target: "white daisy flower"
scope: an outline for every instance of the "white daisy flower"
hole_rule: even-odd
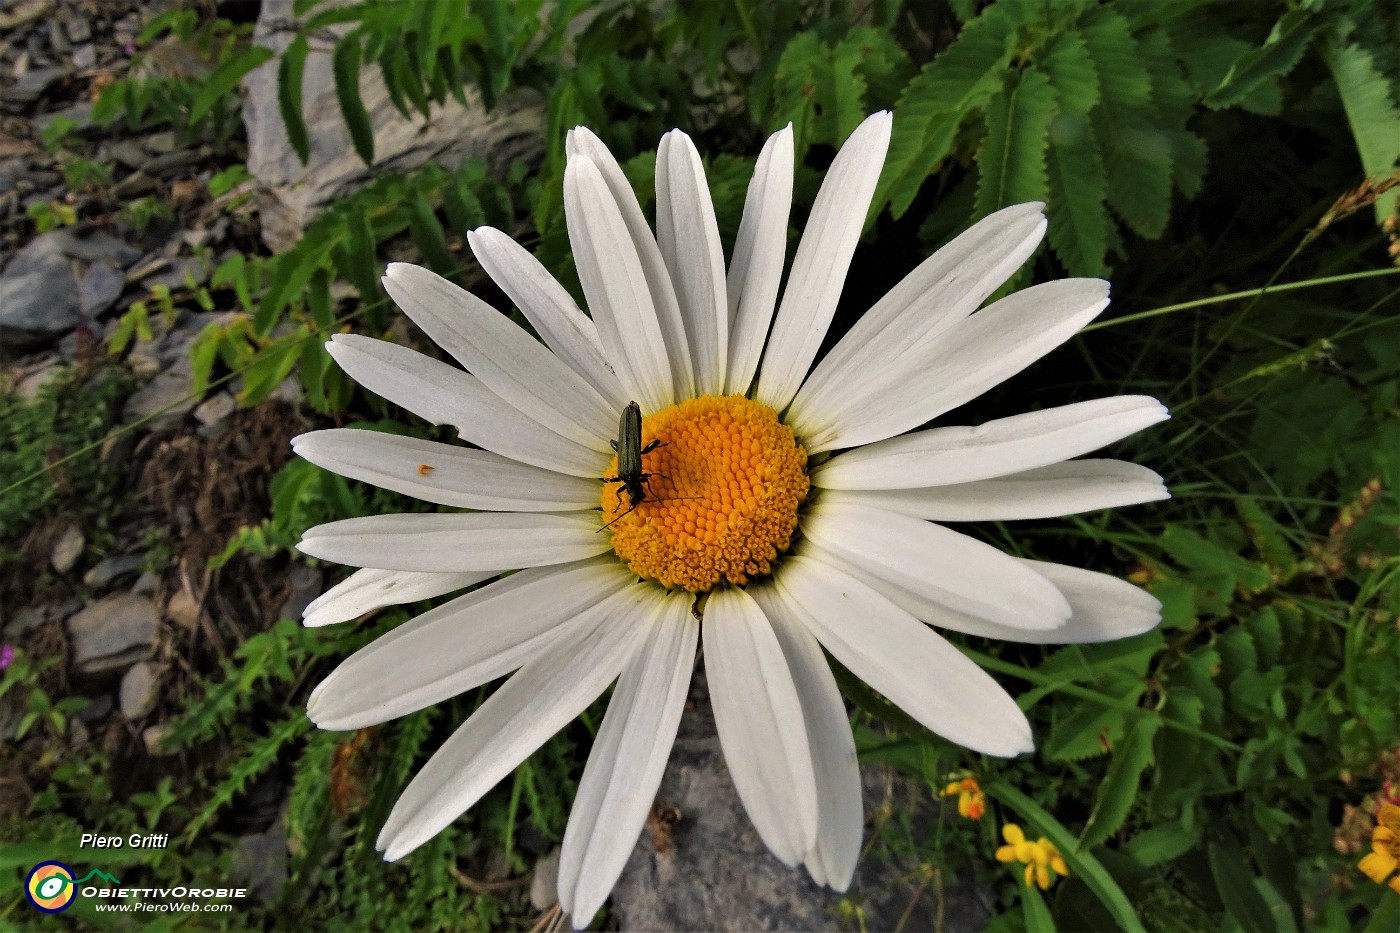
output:
[[[475,257],[541,336],[543,345],[479,299],[425,269],[394,263],[383,280],[391,297],[462,369],[366,336],[336,335],[328,351],[357,382],[432,423],[453,425],[471,449],[353,429],[316,431],[293,441],[302,457],[345,476],[467,512],[360,517],[312,528],[299,546],[308,555],[362,568],[309,607],[305,624],[325,625],[501,577],[413,619],[344,661],[312,694],[308,713],[320,728],[346,731],[386,722],[514,672],[426,764],[392,810],[377,842],[388,860],[400,859],[439,832],[615,683],[564,837],[558,888],[562,908],[583,926],[603,904],[642,830],[675,737],[700,638],[720,743],[740,797],[760,836],[778,858],[840,891],[850,883],[861,846],[863,802],[850,723],[824,651],[933,732],[979,753],[1010,757],[1033,749],[1030,726],[1012,698],[936,629],[1031,643],[1095,642],[1135,635],[1158,624],[1158,601],[1113,576],[1011,556],[938,522],[1040,518],[1162,499],[1168,495],[1156,473],[1126,461],[1075,458],[1168,417],[1151,397],[1110,397],[964,427],[913,430],[987,391],[1064,342],[1108,305],[1108,283],[1088,278],[1046,282],[977,309],[1034,252],[1046,228],[1041,204],[1016,205],[984,219],[932,256],[873,306],[815,367],[889,146],[890,113],[870,116],[838,152],[813,207],[779,303],[795,159],[790,126],[770,137],[757,162],[727,273],[701,158],[684,132],[665,135],[657,155],[655,235],[615,159],[587,129],[570,133],[565,188],[567,228],[590,316],[536,260],[501,231],[484,227],[468,235]],[[612,445],[630,401],[645,416],[623,455],[644,450],[638,475],[620,477]]]

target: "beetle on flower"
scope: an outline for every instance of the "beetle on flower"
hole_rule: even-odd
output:
[[[773,854],[839,891],[849,886],[861,846],[862,800],[852,730],[824,651],[936,734],[980,753],[1009,757],[1033,749],[1030,725],[1009,694],[934,629],[1030,643],[1095,642],[1131,636],[1157,625],[1160,605],[1137,587],[1108,575],[1008,555],[941,522],[1043,518],[1166,498],[1159,476],[1126,461],[1076,458],[1168,417],[1151,397],[1104,398],[973,425],[914,430],[992,388],[1064,342],[1108,305],[1107,282],[1078,278],[1036,285],[977,309],[1034,252],[1046,229],[1041,204],[1015,205],[983,219],[928,259],[866,312],[823,359],[815,361],[838,301],[889,144],[891,114],[867,118],[840,149],[820,189],[781,294],[794,164],[791,126],[771,136],[758,158],[727,270],[699,152],[680,130],[663,137],[656,161],[656,230],[653,234],[619,165],[597,137],[580,127],[567,137],[566,222],[589,316],[525,249],[491,227],[468,234],[474,256],[540,335],[543,345],[482,301],[421,267],[391,264],[383,283],[400,308],[465,369],[368,337],[337,334],[327,348],[359,383],[432,423],[453,425],[471,448],[348,429],[312,432],[293,441],[298,454],[337,473],[467,512],[370,516],[329,523],[306,532],[303,553],[362,568],[308,607],[305,623],[320,626],[500,578],[419,616],[345,660],[312,694],[308,713],[321,728],[343,730],[383,723],[516,671],[446,742],[406,788],[378,838],[387,859],[400,859],[443,829],[615,682],[564,836],[558,888],[562,908],[583,926],[603,904],[641,832],[676,733],[700,640],[722,751],[748,815]],[[640,406],[642,465],[652,489],[643,500],[625,496],[611,442],[631,401]]]

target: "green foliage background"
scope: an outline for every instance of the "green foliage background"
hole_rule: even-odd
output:
[[[211,291],[247,313],[202,335],[193,352],[200,387],[242,374],[244,404],[253,406],[296,371],[314,408],[342,420],[405,417],[353,385],[328,360],[320,344],[341,328],[384,335],[394,315],[377,281],[385,246],[410,244],[434,270],[493,295],[464,246],[464,231],[487,222],[517,234],[580,298],[562,215],[563,133],[584,123],[614,149],[648,208],[657,139],[675,125],[692,132],[705,162],[724,242],[732,243],[754,157],[767,134],[792,122],[798,157],[792,242],[836,147],[870,111],[895,111],[891,149],[834,328],[838,334],[925,255],[979,218],[1011,202],[1047,202],[1049,242],[1008,288],[1072,274],[1111,277],[1116,299],[1106,318],[1045,362],[958,414],[966,423],[1107,394],[1153,394],[1173,409],[1173,420],[1115,449],[1165,475],[1171,502],[1056,521],[984,525],[975,531],[1007,550],[1132,577],[1165,603],[1162,628],[1124,642],[1053,649],[959,640],[1021,699],[1040,741],[1037,754],[1008,762],[972,756],[916,729],[856,683],[849,688],[862,753],[940,787],[947,772],[969,768],[989,790],[990,817],[920,836],[899,813],[876,813],[870,857],[901,866],[971,867],[996,894],[995,930],[1041,929],[1047,915],[1065,929],[1394,929],[1398,898],[1361,877],[1332,844],[1343,810],[1380,790],[1382,755],[1400,746],[1400,541],[1400,346],[1394,269],[1378,222],[1395,215],[1398,188],[1382,191],[1400,148],[1394,9],[1355,0],[1244,4],[1190,0],[710,3],[366,2],[338,8],[301,0],[304,29],[280,59],[281,107],[293,147],[308,152],[299,91],[311,33],[348,23],[333,55],[339,100],[358,153],[369,162],[374,145],[356,83],[361,69],[377,68],[405,114],[469,92],[498,107],[525,89],[545,96],[544,162],[493,175],[480,164],[387,176],[326,212],[286,254],[233,256],[212,277]],[[130,802],[113,798],[102,760],[61,752],[62,714],[51,720],[57,751],[24,746],[29,774],[45,788],[23,820],[0,825],[0,839],[64,838],[91,824],[184,832],[178,849],[127,855],[150,881],[225,870],[229,854],[218,820],[267,771],[290,774],[291,880],[277,905],[232,924],[392,930],[530,926],[521,894],[464,887],[457,868],[497,851],[521,873],[520,833],[559,839],[596,715],[556,737],[480,805],[404,863],[387,867],[372,849],[380,823],[416,766],[486,695],[481,691],[358,737],[314,732],[301,711],[308,688],[339,659],[413,613],[395,609],[362,624],[309,632],[284,619],[248,641],[198,685],[168,741],[198,768],[194,784],[164,781]],[[107,116],[218,139],[235,132],[237,79],[272,54],[187,11],[152,22],[145,40],[169,31],[228,39],[214,77],[201,87],[119,81],[98,106]],[[223,556],[284,554],[311,524],[412,504],[294,461],[277,479],[268,520],[237,535]],[[990,859],[1003,821],[1056,841],[1073,872],[1042,897]],[[349,809],[333,800],[330,776],[349,761],[363,794]],[[0,690],[38,691],[50,710],[40,664],[9,671]],[[44,845],[2,843],[0,869],[17,873]],[[861,926],[861,893],[843,902],[842,922]],[[358,291],[358,302],[335,301],[337,281]],[[4,499],[7,521],[29,516]]]

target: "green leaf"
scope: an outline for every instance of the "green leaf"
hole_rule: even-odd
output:
[[[187,126],[196,127],[217,104],[234,90],[245,75],[272,58],[275,53],[270,49],[258,45],[244,50],[219,68],[207,78],[192,105]]]
[[[277,93],[279,108],[289,141],[301,162],[305,165],[309,158],[309,140],[307,128],[303,116],[303,81],[304,67],[309,47],[304,35],[298,35],[289,44],[279,63]]]
[[[1235,552],[1178,525],[1171,525],[1160,536],[1160,544],[1174,560],[1190,569],[1207,573],[1227,574],[1247,590],[1253,592],[1261,592],[1272,584],[1272,576],[1267,569],[1245,560]]]
[[[332,65],[337,98],[357,154],[367,166],[374,162],[374,139],[370,117],[359,92],[359,77],[361,50],[357,36],[351,33],[339,41],[333,54]]]
[[[1104,273],[1108,240],[1107,179],[1102,155],[1090,121],[1079,113],[1063,112],[1056,116],[1050,127],[1047,160],[1048,189],[1047,210],[1049,225],[1048,235],[1051,246],[1072,275],[1099,276]]]
[[[954,43],[937,56],[906,86],[895,109],[891,140],[881,178],[873,202],[877,206],[889,201],[892,215],[897,218],[906,212],[924,181],[949,153],[960,125],[968,117],[981,111],[1005,83],[1016,29],[1008,11],[994,4],[965,26]]]
[[[1196,834],[1180,824],[1165,823],[1160,825],[1153,826],[1139,833],[1127,842],[1126,851],[1135,861],[1146,867],[1151,867],[1172,861],[1189,851],[1196,844]]]
[[[1278,21],[1263,44],[1246,52],[1235,61],[1219,84],[1204,99],[1205,105],[1213,109],[1221,109],[1236,105],[1259,86],[1280,79],[1290,71],[1297,62],[1321,24],[1312,9],[1300,8],[1285,13]]]
[[[444,231],[423,191],[419,190],[413,200],[410,227],[412,238],[423,254],[429,266],[440,274],[446,275],[452,272],[456,264],[447,243]]]
[[[1072,29],[1061,33],[1053,39],[1039,65],[1048,78],[1057,95],[1061,111],[1087,115],[1101,100],[1100,79],[1083,36],[1077,31]]]
[[[1040,892],[1032,885],[1022,885],[1020,891],[1025,929],[1034,933],[1038,931],[1052,931],[1056,929],[1054,919]]]
[[[1400,156],[1400,111],[1393,97],[1394,87],[1377,68],[1370,54],[1355,44],[1336,50],[1325,42],[1321,48],[1322,56],[1331,71],[1343,104],[1364,171],[1373,182],[1393,174]],[[1397,213],[1400,196],[1400,188],[1393,188],[1375,200],[1375,213],[1378,223]]]
[[[1142,716],[1134,722],[1116,749],[1107,773],[1098,790],[1093,811],[1079,841],[1080,847],[1085,849],[1094,847],[1106,841],[1122,826],[1133,803],[1138,797],[1143,773],[1152,760],[1153,741],[1162,721],[1154,716]]]
[[[977,158],[980,172],[976,204],[976,215],[984,216],[1008,205],[1045,200],[1048,190],[1046,158],[1050,125],[1057,108],[1055,93],[1045,75],[1035,70],[1023,71],[1015,84],[995,97],[987,107],[987,136]]]
[[[1073,835],[1048,812],[1028,796],[1006,782],[998,780],[984,787],[985,794],[1000,801],[1017,813],[1034,832],[1047,838],[1057,847],[1071,870],[1072,876],[1079,877],[1126,933],[1145,933],[1145,929],[1123,890],[1098,860],[1088,852],[1079,849]]]
[[[1271,916],[1270,907],[1254,886],[1255,873],[1246,862],[1243,852],[1233,847],[1212,843],[1207,848],[1209,868],[1218,894],[1228,913],[1249,933],[1268,933],[1275,928],[1265,921]]]

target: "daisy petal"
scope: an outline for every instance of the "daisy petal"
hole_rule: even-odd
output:
[[[505,683],[446,741],[414,778],[392,810],[375,844],[389,862],[398,860],[440,832],[599,696],[635,653],[644,630],[636,610],[641,595],[624,596],[642,588],[634,585],[609,602],[609,616],[598,625],[586,626],[555,639]]]
[[[990,676],[940,636],[869,587],[836,566],[796,556],[785,563],[776,583],[791,604],[798,608],[818,641],[844,666],[930,730],[959,745],[984,754],[1008,757],[1034,749],[1029,723],[1014,701]]]
[[[517,307],[551,350],[591,384],[608,403],[620,412],[630,400],[607,361],[594,322],[581,311],[567,291],[529,252],[500,230],[485,225],[467,234],[468,243],[480,265]]]
[[[658,593],[649,594],[646,644],[623,670],[590,753],[569,818],[560,859],[558,883],[559,899],[564,912],[573,916],[576,926],[586,924],[602,906],[635,846],[645,824],[676,735],[693,669],[700,625],[690,612],[690,594]]]
[[[631,186],[616,159],[597,136],[584,127],[577,127],[566,136],[566,149],[569,165],[578,157],[595,166],[624,227],[624,233],[631,242],[650,294],[655,319],[663,335],[677,397],[684,398],[695,394],[687,334],[674,288],[655,238]],[[580,251],[571,225],[570,239],[576,260]],[[590,295],[589,302],[596,321],[599,312]],[[566,168],[566,206],[568,197],[568,185]]]
[[[606,537],[598,534],[600,519],[598,513],[505,513],[389,514],[347,519],[317,526],[307,531],[296,548],[312,557],[355,566],[426,572],[497,571],[578,561],[606,552],[611,546]]]
[[[598,481],[570,476],[529,466],[488,451],[465,448],[371,430],[331,429],[302,434],[291,441],[296,453],[313,463],[338,474],[430,502],[457,507],[495,511],[561,511],[598,507]]]
[[[457,695],[515,670],[555,639],[580,625],[595,626],[606,600],[629,585],[631,578],[614,562],[603,560],[522,571],[437,607],[401,625],[345,660],[311,693],[307,715],[322,729],[351,730],[386,722]]]
[[[829,494],[831,500],[874,507],[932,521],[989,521],[1050,518],[1171,498],[1159,475],[1145,467],[1124,461],[1088,459],[1067,461],[1001,477],[962,484],[914,489],[834,491]]]
[[[585,156],[571,156],[566,167],[564,190],[568,231],[578,274],[606,355],[625,391],[649,413],[673,404],[677,393],[668,343],[660,324],[646,274],[617,202],[597,166]],[[676,352],[685,353],[688,368],[689,356],[683,346]]]
[[[620,414],[585,379],[514,323],[475,296],[429,270],[406,263],[390,263],[382,281],[389,295],[423,331],[503,400],[556,433],[589,449],[607,450]]]
[[[453,425],[465,441],[518,461],[573,476],[599,477],[608,464],[608,455],[573,442],[548,429],[504,401],[472,375],[406,347],[357,335],[335,334],[325,347],[340,367],[360,385],[432,423]]]
[[[866,493],[826,493],[803,522],[803,531],[814,544],[838,558],[957,611],[1020,628],[1054,629],[1070,615],[1070,607],[1058,590],[1043,577],[1018,564],[1014,558],[985,543],[943,527],[844,498]]]
[[[809,554],[817,560],[839,566],[913,616],[937,628],[1003,641],[1036,644],[1062,644],[1095,643],[1133,636],[1154,628],[1160,621],[1160,603],[1148,593],[1113,576],[1052,563],[1021,559],[1017,560],[1055,584],[1071,606],[1071,615],[1061,626],[1051,629],[1029,629],[1005,625],[955,611],[888,580],[883,579],[814,547],[809,547]]]
[[[800,700],[778,639],[756,603],[743,589],[713,590],[704,612],[704,658],[713,709],[724,759],[745,809],[765,845],[787,866],[796,866],[811,850],[817,838],[817,800],[816,779]]]
[[[478,571],[458,573],[423,573],[361,568],[311,602],[303,612],[303,624],[308,627],[318,627],[350,621],[380,608],[425,600],[476,584],[495,575],[495,571]]]
[[[793,677],[804,715],[816,779],[820,818],[816,844],[803,860],[814,880],[841,892],[849,888],[860,852],[863,830],[863,802],[857,756],[848,715],[832,672],[817,640],[802,621],[799,611],[785,602],[782,593],[773,585],[759,585],[748,589],[773,627]]]
[[[727,305],[731,320],[725,394],[747,394],[755,375],[773,316],[784,265],[794,172],[793,132],[790,124],[769,138],[758,158],[748,190],[727,278]]]
[[[811,366],[834,314],[854,251],[860,237],[890,139],[892,115],[887,110],[869,116],[847,139],[826,174],[797,250],[762,365],[755,399],[781,413],[792,399]]]
[[[1162,403],[1146,396],[1123,396],[1083,402],[995,420],[976,427],[941,427],[896,437],[850,450],[816,467],[810,474],[814,485],[827,489],[870,490],[944,486],[1003,476],[1064,461],[1110,444],[1169,417]]]
[[[808,453],[860,446],[905,432],[969,401],[1012,376],[1068,340],[1108,305],[1108,283],[1098,279],[1067,279],[1036,285],[1008,296],[950,328],[941,338],[906,354],[878,373],[871,373],[849,392],[831,400],[818,421],[816,412],[808,412],[801,431]]]
[[[1047,227],[1042,203],[1034,202],[1006,208],[986,217],[932,255],[867,311],[813,371],[793,402],[793,417],[801,424],[800,411],[822,412],[835,400],[907,352],[917,351],[976,310],[1037,249]]]
[[[678,129],[662,137],[656,163],[657,242],[674,287],[690,348],[696,394],[719,394],[724,390],[729,325],[724,262],[713,205],[700,156],[690,138]]]

